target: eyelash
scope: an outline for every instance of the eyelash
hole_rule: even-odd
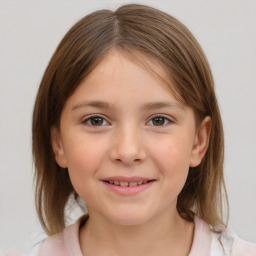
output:
[[[100,126],[95,125],[97,126],[90,124],[88,124],[88,121],[95,119],[93,118],[98,118],[102,119],[107,122],[102,116],[95,114],[96,115],[92,115],[87,118],[86,119],[82,121],[82,123],[92,127],[95,127],[96,128],[104,126],[105,125],[98,125]],[[158,114],[158,115],[153,116],[150,120],[151,122],[154,118],[158,118],[158,117],[162,118],[166,121],[168,121],[168,124],[173,123],[173,121],[172,120],[168,118],[163,115]],[[152,126],[159,127],[165,127],[167,124],[163,124],[165,125],[154,125]]]

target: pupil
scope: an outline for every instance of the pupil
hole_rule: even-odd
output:
[[[96,117],[92,119],[91,123],[94,125],[101,125],[103,121],[102,118],[98,117]]]
[[[162,117],[157,117],[153,119],[153,120],[154,125],[158,125],[157,126],[165,124],[164,123],[164,118]]]

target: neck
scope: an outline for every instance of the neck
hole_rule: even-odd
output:
[[[91,214],[85,225],[80,228],[80,242],[81,250],[84,256],[112,256],[119,255],[126,256],[130,255],[137,256],[145,255],[149,256],[162,255],[162,256],[169,255],[187,256],[191,248],[193,238],[194,224],[186,221],[180,217],[177,211],[171,215],[154,218],[147,222],[139,225],[129,226],[124,226],[113,223],[96,214]]]

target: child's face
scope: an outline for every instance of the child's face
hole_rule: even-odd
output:
[[[90,214],[96,214],[114,223],[129,225],[140,224],[160,215],[176,213],[176,203],[177,197],[185,183],[190,166],[195,166],[199,164],[207,147],[207,133],[209,126],[203,124],[201,129],[196,130],[194,114],[192,109],[178,102],[166,87],[159,81],[139,66],[116,51],[112,51],[77,88],[72,96],[68,99],[61,115],[60,130],[52,129],[52,140],[57,162],[61,166],[68,169],[72,183],[76,191],[86,203]],[[122,186],[108,183],[113,181],[123,181]],[[141,185],[143,179],[151,182]],[[94,118],[89,119],[93,114]]]

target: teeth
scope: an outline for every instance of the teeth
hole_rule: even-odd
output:
[[[131,182],[127,182],[119,181],[121,182],[117,181],[109,181],[110,184],[112,184],[124,187],[132,187],[147,183],[149,181],[145,181]]]
[[[129,187],[133,187],[138,185],[138,183],[136,182],[129,182]]]
[[[128,187],[128,182],[120,182],[120,186],[127,187]]]

